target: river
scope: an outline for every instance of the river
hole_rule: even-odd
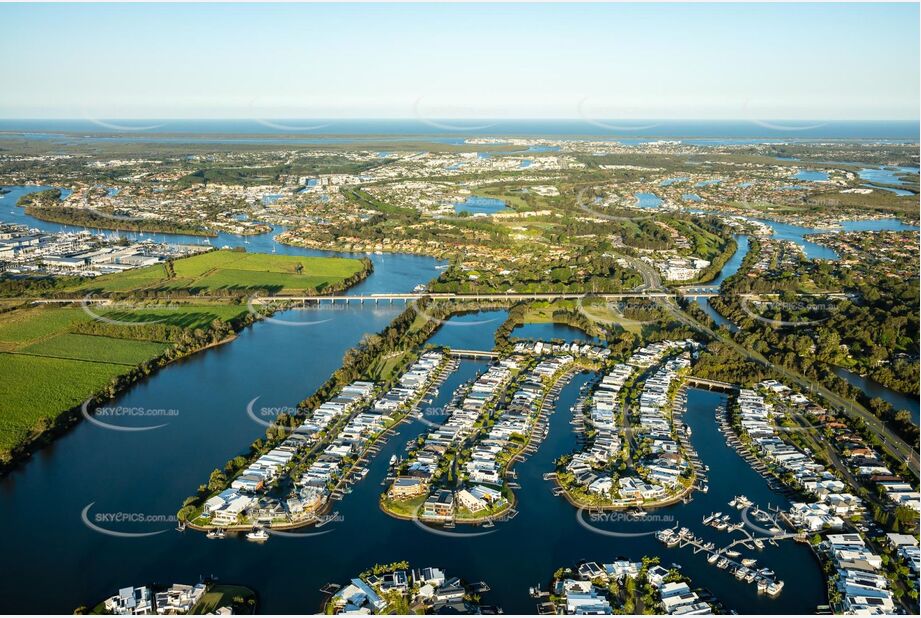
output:
[[[910,412],[912,420],[915,425],[919,425],[919,397],[897,392],[882,385],[870,378],[852,372],[842,367],[834,367],[835,374],[863,392],[868,396],[872,398],[878,397],[889,403],[896,410],[906,410]]]
[[[97,602],[124,586],[151,583],[195,582],[208,575],[256,589],[264,613],[311,613],[320,610],[320,587],[329,581],[343,582],[377,562],[408,560],[415,566],[435,565],[465,579],[487,581],[494,589],[483,598],[509,612],[534,613],[536,603],[526,594],[529,586],[548,583],[554,569],[585,559],[608,561],[620,556],[662,555],[665,565],[678,561],[697,586],[705,586],[741,613],[808,613],[825,601],[823,576],[808,547],[787,540],[758,554],[788,584],[777,599],[768,598],[687,550],[667,549],[650,535],[612,538],[586,529],[576,521],[576,509],[551,494],[551,485],[540,476],[553,469],[553,460],[576,447],[569,410],[589,376],[583,373],[563,390],[547,439],[536,454],[519,466],[519,516],[481,537],[446,538],[385,515],[375,506],[391,455],[403,453],[406,441],[429,429],[423,422],[406,423],[371,462],[368,476],[336,507],[342,519],[302,538],[274,537],[262,546],[237,539],[216,541],[194,532],[178,533],[168,519],[208,476],[265,431],[246,414],[247,404],[258,396],[256,407],[290,407],[314,391],[340,364],[343,353],[365,334],[379,331],[402,309],[402,305],[326,306],[280,312],[275,321],[257,323],[244,330],[235,341],[168,366],[116,398],[112,406],[176,409],[177,413],[162,429],[121,433],[83,422],[0,481],[0,518],[8,566],[0,584],[4,612],[68,613],[79,605]],[[725,397],[692,389],[686,421],[694,430],[692,441],[711,470],[709,494],[697,494],[691,503],[660,510],[665,522],[598,524],[608,529],[635,534],[670,525],[672,519],[715,541],[729,536],[703,527],[699,520],[713,510],[728,511],[727,501],[742,491],[762,506],[787,504],[723,442],[714,422],[714,409]],[[348,293],[411,289],[437,275],[435,259],[404,255],[373,256],[375,273]],[[464,348],[490,349],[506,311],[467,314],[450,320],[430,340]],[[466,360],[442,387],[434,407],[446,403],[453,389],[485,366]],[[116,538],[91,529],[80,516],[86,508],[91,522],[117,531],[158,533],[142,538]],[[568,326],[540,326],[541,335],[571,338]],[[275,246],[269,234],[248,239],[250,249]],[[313,255],[331,254],[279,245],[276,251]],[[143,519],[133,523],[105,522],[100,517]],[[230,236],[219,243],[240,246],[244,240]],[[279,322],[321,322],[296,328]],[[124,424],[149,422],[128,418]]]

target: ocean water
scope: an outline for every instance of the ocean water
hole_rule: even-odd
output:
[[[337,141],[351,141],[357,136],[377,137],[383,142],[404,136],[439,136],[448,143],[458,143],[471,136],[584,136],[615,139],[629,144],[661,139],[682,139],[690,144],[703,146],[736,145],[828,139],[917,142],[920,124],[916,121],[841,122],[789,121],[772,126],[760,121],[637,120],[617,122],[618,129],[607,129],[600,123],[578,119],[441,121],[437,119],[319,119],[281,120],[231,119],[211,120],[199,119],[127,120],[101,121],[85,119],[54,119],[10,120],[0,120],[0,132],[35,139],[71,140],[88,138],[136,141],[148,141],[155,136],[161,139],[178,134],[208,136],[211,143],[219,136],[277,136],[289,136],[287,142],[323,139],[314,143],[334,143],[331,136],[340,136]]]

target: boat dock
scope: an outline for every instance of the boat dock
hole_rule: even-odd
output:
[[[707,562],[717,568],[729,570],[738,580],[756,584],[759,592],[763,592],[775,597],[782,590],[784,583],[773,577],[773,572],[768,569],[753,569],[754,561],[746,559],[736,560],[738,552],[733,552],[731,548],[740,544],[750,549],[752,544],[759,540],[763,544],[764,539],[757,539],[746,533],[746,537],[734,541],[725,547],[717,550],[714,542],[706,542],[692,533],[686,528],[677,529],[677,525],[672,528],[668,528],[658,531],[655,537],[669,547],[691,547],[694,553],[708,552]],[[793,534],[764,537],[768,539],[791,538]],[[744,562],[752,566],[745,566]]]
[[[716,412],[716,418],[718,429],[725,439],[727,445],[734,449],[737,453],[748,465],[765,479],[770,489],[788,497],[796,495],[795,491],[784,485],[776,478],[767,466],[744,446],[735,430],[732,426],[725,407],[719,406]]]

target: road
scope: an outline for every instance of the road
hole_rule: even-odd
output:
[[[344,296],[290,296],[256,297],[249,302],[259,304],[278,301],[347,302],[411,301],[429,297],[435,300],[511,301],[598,298],[606,300],[617,300],[631,298],[645,298],[657,300],[681,322],[729,346],[743,357],[773,369],[789,382],[819,395],[833,406],[843,411],[851,417],[862,419],[870,430],[880,439],[883,449],[897,461],[905,461],[910,471],[917,477],[919,473],[919,456],[916,450],[888,427],[878,417],[858,403],[840,396],[819,383],[785,367],[774,364],[765,357],[740,345],[730,337],[717,333],[680,309],[674,301],[680,297],[715,297],[715,292],[695,293],[690,291],[686,293],[663,291],[661,280],[653,267],[637,259],[624,256],[642,274],[644,281],[641,291],[615,294],[567,293],[549,293],[467,294],[405,293]],[[32,299],[33,304],[65,304],[74,303],[85,304],[96,303],[106,306],[110,299],[85,297],[61,299]],[[740,296],[752,298],[774,296],[769,294],[749,294]],[[828,292],[829,296],[840,294]]]
[[[816,393],[833,406],[845,412],[849,417],[862,419],[870,430],[879,438],[885,451],[897,461],[905,461],[910,471],[918,478],[919,472],[919,456],[914,447],[906,442],[883,423],[878,417],[858,403],[840,396],[819,383],[785,367],[773,363],[759,353],[749,350],[729,337],[717,333],[680,309],[671,299],[663,299],[662,302],[675,318],[689,326],[703,332],[729,346],[741,356],[770,368],[782,375],[786,382],[798,384],[803,389]]]

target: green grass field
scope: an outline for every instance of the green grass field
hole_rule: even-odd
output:
[[[0,353],[0,371],[5,385],[11,386],[0,400],[0,449],[9,450],[26,437],[41,417],[54,418],[62,412],[78,406],[93,393],[126,370],[125,366],[112,364],[4,353]]]
[[[166,351],[174,333],[163,325],[189,329],[207,328],[216,318],[226,322],[247,315],[246,305],[196,303],[189,305],[153,302],[142,307],[122,304],[111,306],[65,307],[41,306],[14,310],[0,315],[0,371],[6,396],[0,404],[0,450],[4,456],[16,445],[31,435],[42,419],[54,419],[107,387],[113,379]],[[167,266],[159,265],[98,278],[68,291],[82,296],[90,293],[153,290],[198,290],[203,292],[222,290],[314,291],[342,281],[362,271],[362,261],[353,259],[253,254],[229,251],[217,251],[174,261],[175,276],[169,278]],[[104,328],[88,327],[98,316],[106,318]],[[111,324],[109,320],[127,322],[131,325]],[[151,323],[149,330],[134,325]]]
[[[221,607],[233,606],[236,613],[253,613],[255,606],[248,603],[251,598],[255,602],[255,593],[250,589],[242,586],[226,585],[212,585],[190,612],[193,615],[200,615],[211,614],[217,609]]]
[[[148,308],[124,310],[120,309],[112,309],[106,310],[93,307],[94,312],[106,318],[121,321],[139,323],[152,323],[182,327],[187,329],[202,328],[208,326],[214,319],[220,319],[228,322],[234,319],[244,316],[248,311],[246,307],[241,305],[176,305],[164,308],[152,307]]]
[[[338,283],[362,270],[361,261],[347,258],[309,257],[250,253],[221,250],[181,259],[174,262],[175,277],[169,278],[163,264],[100,277],[75,289],[77,293],[97,293],[145,290],[181,290],[201,292],[263,290],[275,292],[295,292],[320,291],[331,284]]]
[[[81,324],[95,319],[80,307],[52,307],[48,306],[14,310],[0,315],[0,375],[3,381],[5,397],[0,398],[0,451],[7,451],[28,437],[41,418],[53,419],[105,388],[116,377],[126,373],[139,364],[158,356],[168,348],[169,344],[157,341],[91,335],[72,332]],[[173,305],[140,309],[107,309],[93,307],[93,312],[111,319],[135,323],[155,322],[190,329],[205,327],[217,318],[227,321],[245,314],[248,309],[238,305]],[[119,332],[117,324],[107,335]]]
[[[164,343],[121,339],[99,336],[64,333],[21,349],[22,354],[71,359],[135,366],[159,355],[167,349],[168,345]]]
[[[67,331],[74,323],[91,319],[88,315],[78,308],[38,308],[18,310],[0,315],[0,351],[13,351],[29,344]]]

